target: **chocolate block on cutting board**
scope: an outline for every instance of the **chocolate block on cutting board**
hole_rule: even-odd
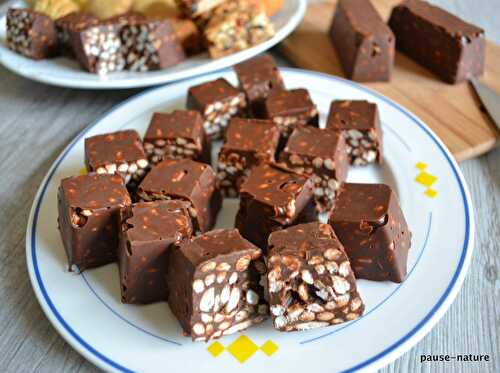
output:
[[[131,204],[131,199],[123,183],[123,179],[119,175],[97,174],[91,174],[71,177],[63,179],[58,190],[58,221],[59,229],[71,271],[74,264],[81,271],[90,268],[101,266],[115,261],[118,245],[118,239],[120,228],[121,215]]]
[[[478,76],[483,74],[485,61],[485,41],[484,30],[466,22],[446,11],[438,7],[423,1],[408,0],[395,7],[392,12],[389,23],[396,37],[396,47],[418,63],[429,69],[446,82],[453,84],[466,80],[470,76]]]
[[[144,304],[166,300],[168,295],[166,277],[168,251],[175,245],[191,237],[192,233],[191,219],[188,212],[189,202],[177,200],[165,201],[143,202],[136,203],[124,213],[122,225],[120,232],[120,241],[118,253],[118,259],[121,285],[122,303]]]
[[[389,81],[394,63],[395,45],[395,39],[391,30],[384,22],[369,0],[339,0],[330,29],[330,37],[338,55],[346,76],[350,79],[363,82],[384,81]]]

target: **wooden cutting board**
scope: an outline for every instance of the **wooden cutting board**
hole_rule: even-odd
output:
[[[500,137],[494,125],[486,113],[480,109],[480,102],[468,83],[450,85],[442,82],[435,76],[402,54],[397,53],[391,82],[386,83],[370,83],[365,85],[391,98],[415,114],[432,128],[445,143],[458,161],[464,160],[483,154],[499,144]],[[298,67],[327,73],[335,75],[344,76],[335,51],[330,42],[327,32],[329,28],[335,6],[335,0],[310,2],[305,17],[300,25],[281,45],[283,53]],[[500,46],[488,41],[486,55],[486,72],[480,79],[500,93]],[[384,19],[388,19],[391,9],[401,0],[371,0]]]

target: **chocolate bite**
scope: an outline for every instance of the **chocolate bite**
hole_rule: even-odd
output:
[[[203,50],[203,41],[201,36],[200,31],[196,25],[192,20],[183,18],[172,18],[171,21],[175,31],[177,38],[181,44],[186,54],[190,56],[199,53]]]
[[[272,120],[278,125],[282,137],[282,141],[286,141],[293,131],[295,129],[302,126],[310,125],[318,127],[319,115],[316,106],[311,99],[309,93],[306,89],[296,89],[292,90],[277,90],[270,92],[265,102],[266,117]]]
[[[222,137],[230,119],[241,114],[246,107],[246,102],[244,94],[235,88],[223,78],[219,79],[192,87],[188,91],[187,108],[193,110],[199,111],[204,117],[204,130],[211,139],[217,139]]]
[[[74,264],[81,272],[88,268],[101,266],[115,261],[118,244],[118,236],[120,229],[120,217],[122,212],[131,205],[131,199],[123,183],[123,179],[119,175],[95,174],[76,176],[63,179],[58,190],[58,223],[61,236],[71,271]]]
[[[389,280],[395,282],[403,282],[407,272],[407,259],[408,251],[411,245],[411,235],[395,194],[388,185],[380,184],[366,184],[344,183],[339,190],[334,209],[330,218],[330,223],[346,250],[357,278],[363,278],[378,281]]]
[[[243,62],[234,66],[234,69],[237,75],[240,87],[245,93],[249,107],[254,117],[261,118],[265,118],[265,100],[271,91],[275,89],[286,89],[281,75],[271,56],[266,54]]]
[[[99,23],[99,19],[95,16],[91,14],[82,12],[73,12],[56,20],[55,22],[59,43],[60,53],[64,55],[73,56],[74,52],[73,51],[74,47],[72,43],[77,35],[77,33],[86,28],[95,26]]]
[[[332,325],[359,318],[364,310],[364,305],[358,293],[354,276],[349,261],[342,246],[329,224],[313,223],[297,225],[271,234],[269,240],[268,269],[269,301],[274,327],[281,331],[290,331],[305,330]]]
[[[156,164],[163,160],[168,158],[177,159],[187,158],[209,164],[211,163],[211,145],[207,138],[203,128],[203,120],[201,116],[197,111],[180,110],[176,110],[170,113],[154,113],[144,138],[144,148],[151,164]]]
[[[375,162],[379,163],[383,163],[383,139],[379,116],[378,109],[376,104],[361,100],[356,101],[344,100],[332,101],[327,121],[326,128],[342,132],[345,138],[347,146],[346,147],[351,164],[358,165],[364,165]]]
[[[7,32],[6,39],[8,48],[24,56],[37,60],[53,57],[57,53],[58,45],[57,34],[54,22],[51,18],[44,14],[28,9],[22,9],[10,8],[7,13]]]
[[[192,231],[191,219],[188,212],[189,202],[173,200],[168,201],[142,202],[135,204],[126,212],[121,229],[118,256],[121,286],[122,302],[144,304],[166,300],[168,295],[166,281],[167,255],[172,246],[179,243],[191,237]]]
[[[217,215],[220,210],[222,203],[222,197],[216,183],[216,175],[210,166],[206,164],[195,162],[189,159],[177,160],[166,159],[152,169],[139,186],[137,193],[140,199],[144,201],[178,199],[190,202],[189,213],[193,221],[193,228],[195,233],[204,232],[209,230],[214,226]]]
[[[382,19],[369,0],[339,0],[330,30],[331,40],[337,52],[345,74],[350,79],[364,82],[381,81],[389,81],[394,63],[395,47],[395,38],[391,30]]]
[[[100,174],[106,173],[111,174],[118,173],[123,177],[128,188],[133,192],[145,175],[149,165],[147,158],[144,152],[142,142],[138,134],[135,130],[125,130],[106,134],[93,136],[85,139],[85,162],[88,172],[96,172]]]
[[[267,317],[268,307],[264,298],[264,289],[260,282],[265,275],[265,265],[261,257],[261,250],[242,238],[236,229],[225,230],[221,229],[206,233],[170,251],[167,272],[167,281],[169,292],[169,304],[172,311],[179,321],[186,334],[191,336],[195,341],[205,341],[238,332],[263,321]]]
[[[249,119],[233,118],[228,127],[223,145],[219,154],[218,165],[218,174],[219,184],[224,195],[231,197],[235,197],[238,195],[240,186],[249,174],[252,168],[259,164],[274,162],[274,157],[277,150],[280,133],[277,127],[272,121],[268,120]]]
[[[484,30],[466,22],[446,11],[424,1],[406,0],[393,9],[389,21],[389,25],[396,36],[396,45],[397,49],[407,55],[415,61],[433,72],[446,82],[453,84],[466,80],[470,76],[478,76],[484,74],[485,52],[486,47]]]
[[[263,164],[253,169],[251,173],[240,189],[240,206],[236,217],[235,226],[245,238],[264,250],[267,250],[267,239],[272,232],[297,224],[318,220],[313,195],[313,183],[311,179],[287,169],[275,165]]]

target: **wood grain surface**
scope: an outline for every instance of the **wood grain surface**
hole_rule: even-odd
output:
[[[100,371],[76,352],[60,337],[44,315],[33,293],[26,268],[25,245],[26,223],[34,195],[51,164],[66,145],[87,125],[112,107],[139,91],[80,91],[50,87],[21,78],[0,67],[0,306],[0,373],[42,372],[53,373]],[[386,373],[410,372],[415,373],[441,372],[448,373],[469,373],[500,372],[500,254],[500,148],[484,156],[460,163],[472,195],[477,222],[476,245],[471,267],[462,289],[448,312],[432,331],[411,350],[380,371]],[[442,363],[420,364],[420,354],[447,354],[463,353],[490,354],[493,360],[488,363]],[[476,8],[479,1],[461,0],[441,0],[453,9],[475,17],[483,10],[492,27],[499,27],[493,11],[495,1],[485,0],[485,6],[492,5],[492,11],[488,12],[483,8]],[[376,331],[365,338],[377,338]],[[325,357],[325,372],[329,364]],[[159,371],[169,371],[166,366]],[[440,264],[437,260],[436,271]]]
[[[500,137],[489,117],[480,108],[479,102],[471,87],[466,83],[452,85],[444,83],[431,73],[404,55],[396,53],[395,65],[391,81],[387,82],[364,84],[391,98],[417,115],[436,132],[459,161],[483,154],[499,144]],[[335,6],[337,0],[313,1],[309,6],[305,17],[301,24],[281,45],[282,50],[292,63],[299,67],[340,76],[344,76],[335,51],[329,39],[328,32]],[[488,41],[486,55],[486,71],[481,80],[500,92],[500,46]],[[391,8],[401,0],[374,0],[373,3],[384,19],[388,19]]]

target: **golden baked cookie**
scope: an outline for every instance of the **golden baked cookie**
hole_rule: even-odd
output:
[[[128,12],[132,6],[133,0],[88,0],[87,10],[96,16],[101,19],[105,19]]]
[[[143,14],[151,17],[164,18],[172,18],[178,16],[180,13],[174,0],[133,0],[132,10]]]
[[[43,13],[47,15],[53,19],[57,19],[62,17],[70,13],[75,12],[80,10],[79,5],[72,0],[36,0],[34,4],[33,9],[38,12]]]

